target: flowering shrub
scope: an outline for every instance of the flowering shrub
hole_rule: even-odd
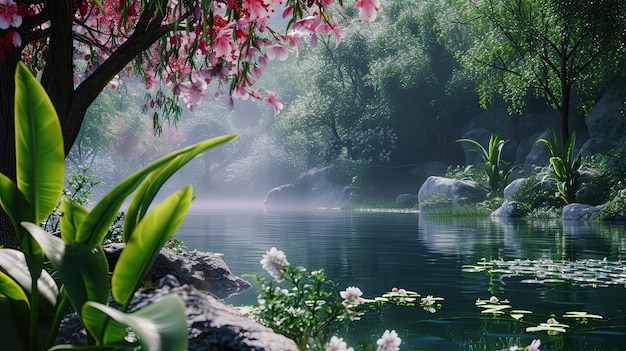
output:
[[[372,299],[364,298],[361,289],[352,285],[342,291],[338,291],[338,284],[327,277],[322,269],[310,271],[303,267],[289,265],[285,253],[273,247],[264,254],[260,262],[265,270],[272,276],[271,280],[260,274],[252,275],[259,286],[258,306],[248,306],[247,311],[255,320],[281,334],[293,339],[301,350],[338,350],[347,351],[352,350],[341,338],[331,335],[337,331],[341,323],[359,320],[362,315],[387,303],[404,306],[419,306],[432,313],[441,307],[439,301],[444,299],[430,295],[423,298],[416,292],[395,288],[390,291]],[[401,340],[395,331],[386,331],[377,343],[379,351],[398,351]]]

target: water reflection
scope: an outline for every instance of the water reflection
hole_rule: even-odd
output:
[[[506,323],[502,325],[481,319],[480,312],[474,305],[475,300],[497,294],[515,302],[515,307],[558,314],[570,310],[584,310],[605,315],[611,324],[626,325],[620,319],[626,312],[626,303],[623,298],[624,287],[595,288],[578,288],[567,284],[553,285],[519,284],[520,277],[504,278],[491,277],[487,274],[462,272],[461,266],[475,263],[482,258],[511,260],[518,258],[563,260],[596,259],[621,260],[624,253],[626,234],[623,226],[576,222],[425,217],[414,213],[384,213],[334,210],[281,213],[256,210],[225,211],[194,206],[177,235],[191,249],[219,252],[236,275],[261,271],[259,261],[266,250],[274,246],[286,252],[290,264],[303,265],[310,269],[324,268],[327,275],[339,283],[341,288],[351,285],[359,286],[369,298],[396,286],[444,297],[444,309],[433,315],[421,310],[390,306],[370,315],[346,331],[346,339],[354,341],[375,340],[386,329],[396,329],[404,340],[405,349],[454,350],[495,350],[517,344],[521,345],[533,336]],[[608,337],[604,328],[599,341],[572,335],[576,344],[594,342],[600,350],[611,350],[626,338],[622,327],[610,331],[617,333]],[[233,304],[255,303],[256,291],[251,291],[228,299]],[[548,343],[548,349],[559,349],[553,344]]]

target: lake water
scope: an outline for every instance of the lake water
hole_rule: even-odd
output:
[[[375,297],[395,287],[443,297],[443,308],[433,314],[414,307],[386,306],[353,323],[343,336],[352,346],[359,342],[374,342],[387,329],[395,329],[402,339],[401,350],[499,350],[513,345],[526,346],[534,339],[542,339],[542,350],[626,350],[626,286],[622,283],[601,287],[568,281],[551,283],[519,283],[523,280],[534,279],[537,275],[505,276],[483,272],[467,272],[462,266],[475,264],[483,258],[509,260],[520,259],[586,262],[606,259],[608,265],[623,260],[626,253],[626,231],[623,224],[608,224],[529,220],[501,221],[485,218],[453,218],[425,217],[415,213],[332,210],[317,210],[267,213],[259,209],[221,209],[194,204],[176,236],[192,249],[222,253],[224,260],[235,275],[262,272],[260,260],[265,251],[274,246],[285,252],[290,263],[312,269],[323,268],[328,277],[339,283],[339,287],[358,286],[364,293],[364,297]],[[483,315],[475,303],[478,298],[487,299],[492,295],[509,300],[513,308],[533,311],[520,322],[511,322],[509,318],[495,318]],[[526,333],[525,328],[545,321],[553,313],[559,321],[570,325],[570,332],[551,336],[544,332]],[[567,311],[583,311],[604,316],[601,321],[591,320],[587,325],[577,325],[575,320],[560,317]],[[255,287],[249,291],[230,298],[225,301],[236,305],[255,304],[257,292]],[[613,280],[626,279],[623,266],[619,265],[609,273]]]

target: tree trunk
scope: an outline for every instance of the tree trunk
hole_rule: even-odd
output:
[[[569,138],[569,109],[571,94],[571,85],[568,78],[569,76],[567,51],[565,50],[566,46],[564,43],[562,46],[560,62],[561,66],[560,68],[561,102],[561,146],[565,147]]]
[[[561,142],[562,146],[566,146],[570,136],[569,123],[569,110],[571,90],[571,86],[566,84],[562,92],[562,97],[561,120]]]
[[[16,177],[15,166],[16,168],[15,149],[14,118],[14,101],[15,83],[14,78],[16,66],[20,56],[19,49],[12,52],[7,52],[4,61],[0,61],[0,117],[0,157],[0,172],[15,181]],[[0,244],[5,247],[16,248],[18,245],[17,238],[9,219],[4,211],[0,208]]]
[[[66,117],[71,104],[76,103],[90,105],[92,101],[73,101],[74,89],[73,77],[74,73],[73,64],[73,21],[74,15],[73,0],[56,0],[47,2],[46,7],[50,22],[49,48],[45,68],[42,75],[41,82],[49,96],[59,117],[64,136],[72,134],[73,138],[64,138],[65,152],[67,156],[80,128],[84,115],[79,119],[68,121]]]
[[[145,9],[136,24],[136,28],[132,35],[118,48],[84,81],[75,90],[73,83],[73,20],[75,11],[73,0],[44,1],[50,25],[50,29],[47,58],[41,81],[59,116],[63,133],[65,153],[67,155],[78,135],[87,109],[111,79],[142,52],[146,50],[166,33],[175,30],[175,26],[161,26],[165,13],[157,10],[157,4]],[[6,53],[6,59],[0,63],[0,172],[15,180],[15,173],[14,98],[15,85],[14,78],[15,68],[21,57],[21,47]],[[0,210],[0,245],[7,247],[17,247],[17,239],[8,218],[4,212]]]

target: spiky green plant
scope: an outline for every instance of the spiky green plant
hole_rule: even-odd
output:
[[[550,172],[545,176],[552,181],[559,198],[566,204],[575,202],[576,198],[576,194],[580,187],[580,183],[582,164],[580,153],[574,154],[574,149],[576,138],[575,132],[572,133],[564,145],[561,141],[554,130],[550,130],[548,138],[539,139],[537,142],[547,146],[551,154],[550,163]]]
[[[504,189],[511,181],[510,177],[514,169],[520,166],[502,159],[502,150],[504,146],[509,140],[502,139],[498,131],[491,134],[487,148],[483,147],[480,143],[474,140],[465,138],[456,140],[459,142],[463,142],[471,144],[476,147],[469,150],[469,151],[478,153],[482,160],[480,163],[470,166],[479,168],[487,178],[487,187],[492,194],[497,195],[501,195]]]

